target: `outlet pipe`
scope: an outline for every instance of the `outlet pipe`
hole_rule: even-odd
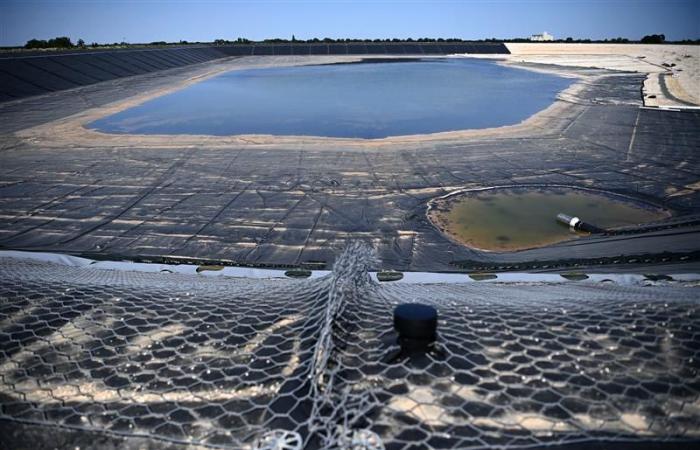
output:
[[[605,230],[588,223],[584,222],[578,217],[573,217],[563,213],[559,213],[557,216],[557,221],[568,226],[572,231],[581,231],[596,234],[604,233]]]

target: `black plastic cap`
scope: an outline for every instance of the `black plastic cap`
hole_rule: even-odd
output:
[[[576,229],[594,234],[600,234],[605,232],[605,230],[585,222],[579,222],[579,223],[576,228]]]
[[[438,315],[437,310],[432,306],[421,304],[411,303],[409,304],[401,304],[394,309],[394,327],[399,335],[399,339],[406,339],[414,341],[421,341],[427,344],[435,341]]]

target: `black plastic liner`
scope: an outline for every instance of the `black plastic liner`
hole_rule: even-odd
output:
[[[87,85],[107,80],[170,69],[232,56],[291,55],[383,54],[448,54],[452,53],[509,54],[505,44],[467,43],[443,44],[431,43],[339,43],[335,44],[245,44],[224,46],[105,50],[73,52],[28,53],[0,55],[0,102]]]

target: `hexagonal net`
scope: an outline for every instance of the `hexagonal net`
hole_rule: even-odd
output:
[[[486,283],[417,285],[398,283],[376,284],[365,273],[374,262],[365,247],[354,245],[339,259],[331,276],[307,280],[257,280],[99,270],[6,258],[0,259],[0,419],[225,448],[493,448],[517,448],[592,440],[700,440],[700,321],[698,288],[676,285],[649,287],[581,282],[561,284]],[[427,353],[406,356],[400,352],[392,320],[392,308],[407,301],[434,305],[439,313],[438,340]]]

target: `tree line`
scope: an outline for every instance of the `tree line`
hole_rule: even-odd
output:
[[[130,44],[126,42],[107,44],[99,44],[95,42],[88,45],[81,38],[74,44],[69,37],[62,36],[46,40],[31,39],[24,45],[24,49],[60,49],[110,47],[141,46],[160,46],[198,44],[226,45],[260,43],[274,44],[321,43],[331,44],[336,43],[408,43],[414,42],[443,43],[481,42],[506,43],[531,42],[528,38],[501,39],[495,38],[476,40],[465,40],[458,38],[397,38],[375,39],[342,38],[338,39],[326,38],[298,39],[294,36],[290,39],[276,38],[266,39],[262,41],[253,41],[240,37],[234,40],[217,39],[212,42],[190,42],[183,40],[176,42],[157,41],[143,44]],[[600,40],[567,38],[554,40],[549,42],[562,43],[650,43],[656,44],[667,43],[690,44],[700,44],[700,39],[693,40],[689,39],[678,41],[667,41],[664,34],[645,35],[640,41],[633,41],[622,37]]]
[[[47,40],[31,39],[25,44],[24,48],[31,49],[59,48],[72,48],[78,46],[84,46],[84,41],[81,39],[79,40],[77,45],[72,43],[71,38],[63,36],[65,37],[58,37],[51,39]]]

